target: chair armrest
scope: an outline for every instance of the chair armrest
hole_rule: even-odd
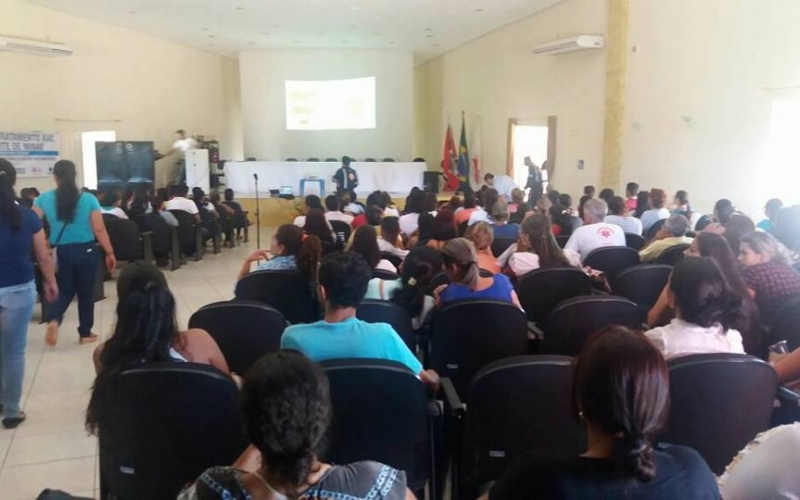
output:
[[[545,332],[538,327],[534,322],[528,322],[527,325],[528,336],[529,340],[542,340],[545,336]]]
[[[444,393],[446,403],[450,408],[453,417],[459,418],[465,414],[466,410],[466,405],[461,400],[453,384],[452,380],[447,377],[441,378],[441,387]]]
[[[800,394],[799,394],[784,386],[779,386],[776,396],[777,400],[781,407],[800,407]]]
[[[180,268],[182,259],[181,254],[181,246],[178,231],[178,227],[173,226],[169,226],[170,233],[171,249],[170,253],[171,255],[171,270],[174,271]]]
[[[142,250],[143,260],[146,262],[153,262],[154,258],[152,247],[152,241],[153,235],[152,231],[146,231],[139,234],[143,245]]]

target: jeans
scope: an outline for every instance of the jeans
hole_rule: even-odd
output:
[[[79,323],[78,332],[81,337],[90,336],[93,325],[94,317],[94,290],[95,276],[99,262],[99,251],[93,241],[89,243],[63,244],[57,247],[58,270],[56,277],[59,290],[59,297],[47,310],[46,322],[55,321],[61,324],[65,312],[72,300],[77,295],[78,301]]]
[[[21,285],[17,285],[0,288],[0,381],[4,418],[16,418],[19,414],[25,363],[25,352],[28,326],[33,313],[36,297],[35,281],[32,281]]]

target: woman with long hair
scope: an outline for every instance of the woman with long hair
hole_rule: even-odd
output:
[[[245,259],[240,270],[237,281],[241,279],[250,272],[251,264],[266,258],[266,261],[259,264],[255,270],[280,270],[297,271],[311,283],[315,282],[323,247],[318,237],[311,235],[306,235],[302,229],[292,224],[286,224],[278,228],[271,241],[270,248],[265,250],[257,250]]]
[[[646,212],[651,209],[650,202],[650,195],[649,191],[643,190],[638,193],[637,197],[637,201],[636,208],[634,214],[635,217],[641,219],[642,215]]]
[[[381,254],[377,239],[377,233],[374,227],[368,225],[356,228],[346,249],[346,251],[357,253],[363,256],[369,265],[374,270],[382,270],[394,273],[397,273],[397,268],[389,261],[381,258]]]
[[[443,208],[434,217],[432,230],[427,245],[440,251],[446,242],[454,238],[458,237],[458,230],[456,225],[454,213],[450,209]]]
[[[303,228],[306,234],[316,236],[323,244],[327,243],[333,246],[334,242],[334,239],[331,227],[329,223],[325,217],[324,212],[320,209],[312,209],[308,211]]]
[[[479,268],[488,271],[493,274],[497,274],[501,272],[502,266],[498,258],[493,255],[491,248],[494,237],[492,227],[487,223],[481,221],[469,227],[464,237],[473,243],[475,247],[477,256],[477,261]]]
[[[628,499],[665,499],[684,498],[718,500],[719,494],[713,473],[700,455],[690,448],[681,446],[657,447],[657,439],[666,428],[670,403],[668,370],[664,359],[646,338],[623,327],[615,326],[597,332],[588,340],[574,363],[572,399],[577,420],[586,426],[588,441],[586,452],[576,457],[522,459],[508,469],[481,500],[493,500],[546,498],[551,500]]]
[[[94,321],[94,291],[95,277],[100,258],[95,239],[105,255],[105,266],[112,273],[116,266],[116,257],[103,221],[101,208],[97,198],[89,194],[80,192],[76,182],[77,174],[75,164],[68,160],[60,160],[54,165],[53,173],[57,188],[44,193],[35,200],[34,211],[46,219],[50,227],[49,241],[54,250],[57,271],[56,275],[59,291],[59,298],[49,306],[44,320],[48,323],[46,331],[46,344],[54,347],[58,341],[59,328],[65,312],[73,298],[77,295],[79,318],[79,343],[84,344],[96,341],[98,336],[92,332]]]
[[[765,319],[772,319],[787,300],[800,294],[800,274],[789,264],[788,251],[770,233],[760,232],[754,232],[741,239],[740,246],[739,262],[743,267],[742,275],[748,288],[753,291],[755,300],[761,317]]]
[[[43,299],[51,302],[57,299],[58,292],[53,263],[48,253],[47,244],[41,221],[31,209],[15,202],[16,198],[14,188],[17,173],[12,164],[0,157],[0,367],[0,404],[4,416],[2,423],[5,428],[15,428],[27,417],[20,407],[25,366],[25,351],[29,324],[36,301],[35,271],[31,257],[33,253],[43,278]]]
[[[481,277],[477,255],[474,244],[466,238],[455,238],[447,242],[442,250],[444,272],[450,280],[449,284],[438,287],[434,292],[437,304],[443,305],[461,300],[478,299],[505,301],[520,307],[519,299],[508,277],[500,274],[489,277]]]
[[[549,219],[545,215],[537,214],[523,220],[518,241],[499,258],[501,264],[507,260],[508,267],[516,277],[521,277],[534,270],[541,268],[566,266],[580,267],[580,255],[570,250],[562,250],[558,245],[552,232]]]
[[[744,237],[752,234],[756,230],[754,222],[747,216],[741,213],[731,214],[721,234],[728,242],[734,255],[738,255],[740,250],[740,242]]]
[[[408,242],[407,248],[411,249],[417,246],[426,246],[432,236],[435,217],[430,214],[424,213],[419,215],[418,222],[418,227]]]
[[[376,500],[406,500],[415,498],[406,487],[406,473],[376,462],[366,461],[337,465],[322,462],[320,456],[324,450],[325,436],[330,424],[332,411],[328,381],[323,371],[298,351],[285,350],[264,356],[247,373],[242,387],[241,412],[245,433],[251,445],[231,467],[211,467],[200,475],[199,479],[178,495],[179,500],[209,500],[232,499],[270,500],[289,499],[345,499],[368,498]]]
[[[399,222],[399,218],[394,216],[385,216],[381,221],[381,232],[377,240],[379,248],[381,252],[393,255],[401,259],[405,259],[409,252],[404,247]]]

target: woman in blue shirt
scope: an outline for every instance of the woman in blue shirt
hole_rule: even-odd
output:
[[[58,300],[49,305],[45,319],[48,323],[46,333],[46,344],[54,347],[58,339],[58,330],[65,312],[73,298],[77,295],[79,316],[79,343],[84,344],[96,341],[98,336],[92,333],[94,306],[94,286],[99,257],[95,242],[95,238],[105,254],[105,263],[110,273],[116,268],[116,259],[103,221],[101,208],[97,199],[89,193],[81,193],[76,184],[76,167],[70,160],[60,160],[55,164],[53,172],[57,188],[44,193],[36,199],[33,210],[41,217],[45,217],[50,225],[49,243],[55,250],[57,272],[56,276],[60,293]]]
[[[36,291],[31,250],[33,251],[43,277],[43,290],[45,299],[53,301],[58,295],[53,263],[47,251],[47,245],[41,222],[32,210],[16,203],[14,189],[16,170],[8,160],[0,159],[0,271],[0,351],[0,408],[4,416],[2,422],[5,428],[15,428],[27,417],[19,408],[25,364],[25,351],[28,327],[36,299]]]
[[[517,306],[521,307],[516,293],[509,279],[501,274],[488,277],[481,276],[477,261],[478,257],[473,243],[465,238],[456,238],[448,241],[442,249],[443,267],[445,273],[450,280],[450,284],[439,287],[433,292],[438,306],[461,300],[474,299],[492,300],[509,302]]]
[[[255,270],[298,271],[311,282],[315,281],[322,249],[321,241],[316,236],[304,234],[304,230],[290,223],[279,227],[271,241],[270,248],[265,250],[257,250],[247,257],[240,270],[237,281],[241,279],[250,272],[252,263],[267,259],[258,265]]]

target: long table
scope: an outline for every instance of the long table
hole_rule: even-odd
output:
[[[255,196],[254,174],[258,174],[259,195],[284,186],[291,186],[295,195],[301,195],[300,185],[302,180],[306,180],[306,192],[319,193],[318,183],[309,179],[314,176],[324,182],[325,194],[330,194],[336,190],[332,177],[341,164],[337,162],[318,162],[250,161],[248,162],[227,162],[224,168],[226,183],[240,197],[246,198]],[[350,165],[358,173],[359,185],[356,191],[360,196],[365,196],[375,190],[380,190],[404,196],[415,186],[423,187],[423,173],[428,169],[424,162],[355,162]]]

